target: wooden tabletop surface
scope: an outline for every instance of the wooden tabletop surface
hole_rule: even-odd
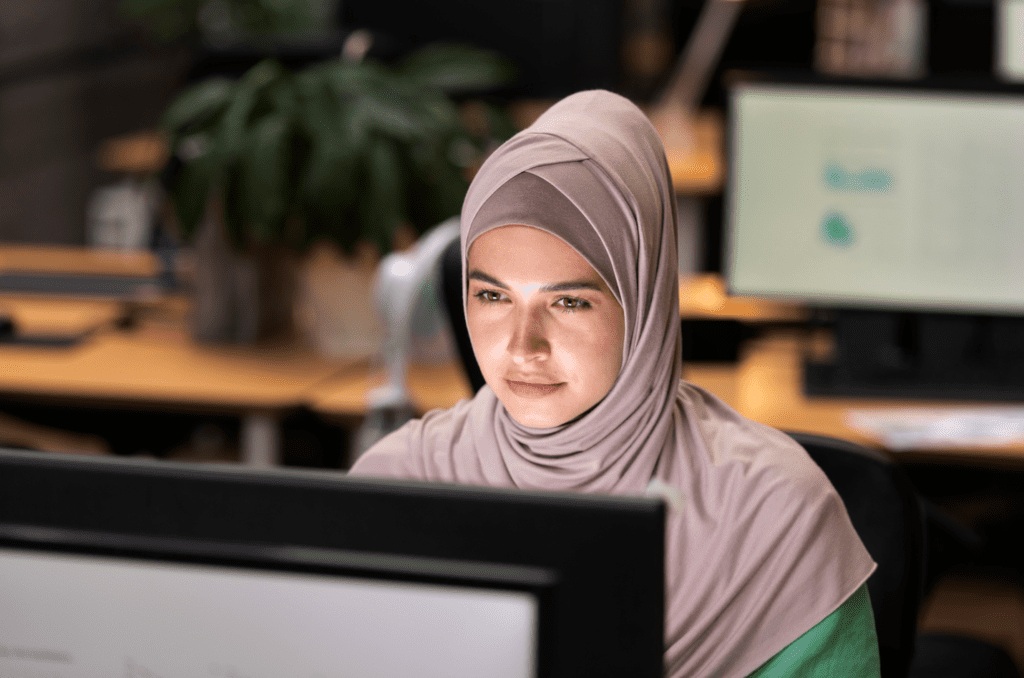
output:
[[[0,273],[27,272],[152,277],[161,271],[160,260],[150,251],[131,251],[69,246],[28,245],[4,243],[0,247]]]
[[[302,406],[311,387],[348,367],[346,362],[319,357],[312,349],[290,343],[243,347],[200,345],[190,339],[186,318],[187,305],[170,300],[165,304],[147,308],[133,328],[122,329],[100,322],[117,314],[116,306],[68,304],[71,314],[61,319],[53,299],[21,299],[13,306],[18,324],[34,318],[28,326],[68,334],[72,328],[100,323],[98,329],[77,344],[64,348],[9,344],[0,345],[0,393],[72,401],[89,401],[183,407],[188,409],[228,411],[278,410]],[[11,302],[0,297],[0,308]]]
[[[751,341],[738,364],[728,366],[696,365],[687,366],[683,377],[717,394],[744,416],[780,429],[838,437],[880,449],[884,446],[878,438],[850,425],[850,413],[863,410],[889,410],[896,413],[914,411],[923,408],[947,411],[954,415],[967,409],[1000,408],[1000,403],[982,404],[971,402],[806,396],[802,388],[802,362],[808,339],[801,331],[788,330],[774,332],[763,338]],[[1004,445],[934,448],[900,451],[896,454],[909,458],[946,459],[1024,463],[1024,442]]]

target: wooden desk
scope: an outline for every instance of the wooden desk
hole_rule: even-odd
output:
[[[978,409],[979,403],[868,398],[808,397],[802,391],[802,340],[798,331],[777,332],[751,343],[744,357],[735,366],[687,366],[683,374],[686,379],[717,394],[746,417],[783,430],[798,431],[837,437],[880,449],[885,449],[880,441],[852,427],[847,420],[851,410],[885,409],[897,412],[911,408],[945,409],[954,412],[966,407]],[[900,450],[895,456],[908,459],[947,460],[967,461],[971,463],[1013,465],[1024,463],[1024,442],[1009,445],[960,447],[945,449]]]
[[[160,274],[161,266],[157,257],[152,252],[109,250],[85,247],[3,244],[0,248],[0,273],[20,272],[83,274],[150,277]]]
[[[125,300],[0,293],[0,312],[11,316],[20,335],[87,336],[72,347],[60,348],[10,344],[0,345],[0,394],[25,399],[90,406],[136,407],[237,415],[242,419],[242,457],[245,462],[264,465],[275,463],[279,455],[278,419],[283,412],[304,406],[310,389],[347,365],[319,357],[311,350],[292,345],[248,347],[222,347],[199,345],[191,340],[188,329],[188,302],[184,297],[162,296]],[[0,272],[63,273],[152,277],[161,271],[158,259],[150,252],[127,252],[70,247],[3,245],[0,249]],[[114,324],[128,313],[137,316],[134,328],[120,331]]]
[[[14,323],[17,334],[26,336],[79,337],[98,328],[111,325],[125,314],[125,306],[122,302],[104,299],[74,299],[20,295],[0,295],[0,315],[9,316]]]
[[[245,462],[260,465],[275,464],[279,454],[278,417],[285,412],[305,405],[311,388],[344,368],[346,364],[318,357],[310,350],[294,346],[220,347],[196,345],[189,337],[184,315],[187,305],[170,300],[166,304],[149,309],[136,328],[125,332],[105,326],[77,345],[67,348],[0,345],[0,394],[33,400],[95,406],[137,407],[238,415],[242,420],[242,457]],[[21,313],[31,314],[32,299],[17,302]],[[38,299],[44,306],[58,302]],[[45,317],[48,313],[35,310],[36,316]]]

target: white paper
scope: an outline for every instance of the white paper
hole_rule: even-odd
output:
[[[893,450],[981,447],[993,447],[1024,442],[1024,407],[975,407],[959,409],[939,408],[897,408],[855,409],[847,412],[846,421],[850,427],[877,439],[888,449]]]

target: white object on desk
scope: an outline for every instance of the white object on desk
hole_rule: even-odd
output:
[[[997,0],[996,5],[996,70],[1002,79],[1012,82],[1024,82],[1024,0]]]
[[[887,448],[893,451],[903,451],[913,449],[933,449],[999,446],[1024,442],[1024,407],[1001,406],[995,407],[978,406],[966,408],[894,408],[854,409],[847,412],[846,421],[850,427],[877,439]]]
[[[374,284],[375,296],[384,324],[385,338],[383,355],[386,375],[385,383],[368,394],[366,418],[356,435],[352,457],[352,461],[383,436],[402,425],[412,414],[414,410],[407,387],[406,379],[413,338],[413,317],[422,292],[433,276],[438,276],[439,262],[449,244],[460,236],[459,218],[452,218],[428,231],[409,252],[393,252],[382,259]]]
[[[145,249],[151,241],[160,198],[158,186],[154,180],[142,180],[127,178],[119,182],[96,189],[90,198],[87,210],[87,234],[90,245],[97,247],[123,249]]]

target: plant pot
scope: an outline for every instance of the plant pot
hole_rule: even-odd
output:
[[[355,360],[373,357],[380,352],[384,335],[381,320],[373,299],[373,283],[380,257],[374,246],[358,248],[354,255],[346,255],[335,246],[325,241],[316,244],[305,256],[300,267],[296,289],[295,321],[299,333],[309,345],[321,355],[335,359]]]
[[[252,246],[243,252],[236,251],[227,238],[223,224],[217,216],[220,210],[210,207],[195,234],[196,275],[192,306],[191,328],[194,340],[204,343],[252,344],[256,342],[286,338],[294,334],[293,312],[297,277],[297,254],[281,244],[261,244]]]

